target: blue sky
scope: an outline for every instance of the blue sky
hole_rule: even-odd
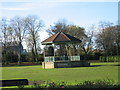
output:
[[[86,28],[93,24],[97,25],[99,21],[109,21],[115,23],[113,24],[117,24],[118,18],[118,2],[115,1],[115,2],[80,2],[71,0],[67,0],[66,2],[63,1],[59,2],[55,0],[50,2],[51,1],[47,2],[48,0],[44,1],[46,2],[41,1],[37,2],[30,0],[25,0],[22,2],[21,2],[18,0],[19,2],[0,2],[0,11],[1,13],[0,18],[2,17],[6,17],[8,20],[13,17],[16,16],[20,16],[35,15],[39,16],[43,21],[46,27],[43,28],[45,29],[49,28],[50,25],[52,25],[60,19],[65,19],[70,23]],[[42,33],[41,37],[43,41],[47,36],[45,37]],[[44,34],[46,34],[45,31]]]
[[[1,10],[2,12],[1,16],[4,17],[11,18],[15,16],[20,16],[35,15],[39,16],[44,22],[46,26],[52,25],[55,22],[59,19],[64,18],[68,20],[68,21],[80,26],[85,27],[91,24],[96,24],[100,21],[110,21],[116,24],[117,23],[118,15],[118,3],[116,2],[5,2],[1,3]]]

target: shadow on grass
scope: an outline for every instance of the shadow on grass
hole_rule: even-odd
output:
[[[106,65],[92,65],[88,66],[79,66],[67,67],[59,67],[62,68],[75,68],[86,67],[95,67],[104,66]]]
[[[120,66],[120,65],[111,65],[114,66]]]
[[[91,65],[88,67],[96,67],[103,66],[107,66],[105,65]]]
[[[82,67],[96,67],[105,66],[109,66],[107,65],[92,65],[88,66],[75,66],[71,68]]]
[[[85,67],[95,67],[106,66],[120,66],[120,65],[91,65],[89,66],[82,66]]]
[[[91,65],[89,66],[81,66],[84,67],[95,67],[106,66],[120,66],[120,65]]]

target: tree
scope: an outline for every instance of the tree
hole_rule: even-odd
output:
[[[5,56],[7,52],[6,47],[7,47],[6,42],[8,41],[8,37],[7,28],[8,28],[7,19],[6,18],[2,18],[1,21],[0,25],[1,23],[0,27],[1,33],[0,39],[1,37],[2,47],[2,51],[3,59],[4,57]],[[6,61],[8,60],[4,59],[3,62],[8,62]]]
[[[20,46],[18,55],[19,57],[18,64],[22,63],[21,62],[21,51],[23,39],[25,38],[26,27],[25,24],[26,26],[24,18],[17,16],[12,19],[11,20],[10,24],[11,23],[10,25],[14,32],[14,42],[15,40],[18,45],[19,43],[19,47]]]
[[[50,35],[52,35],[58,32],[66,32],[68,24],[67,25],[67,20],[63,19],[59,19],[56,23],[54,23],[53,27],[51,24],[50,27],[47,31],[49,34]]]
[[[104,50],[105,55],[104,53],[105,56],[112,55],[116,55],[117,54],[118,56],[119,52],[120,44],[119,46],[120,42],[120,39],[119,41],[120,36],[119,27],[115,26],[112,26],[113,24],[109,22],[101,22],[100,25],[99,31],[96,37],[96,41],[98,48],[102,49],[103,50]]]
[[[54,34],[58,32],[64,32],[81,40],[84,38],[88,37],[87,36],[85,33],[85,29],[81,27],[75,25],[71,25],[66,22],[66,20],[59,20],[52,26],[51,27],[51,28],[46,31],[50,34]],[[63,53],[66,54],[64,52],[66,50],[68,56],[69,55],[76,55],[81,53],[77,51],[80,51],[81,47],[81,45],[79,44],[68,44],[64,45],[66,44],[62,45],[61,43],[60,48],[62,49],[59,49],[60,51],[57,51],[60,52],[61,51],[62,53],[63,55]],[[63,52],[62,50],[63,50],[64,50]]]
[[[33,56],[33,61],[34,59],[37,63],[38,59],[38,55],[37,46],[39,46],[39,41],[40,43],[39,38],[39,32],[43,26],[43,24],[42,20],[41,20],[36,16],[30,15],[32,16],[27,16],[25,20],[27,28],[28,35],[27,38],[28,43],[27,43],[29,47],[30,49],[31,47],[31,51]]]
[[[116,46],[116,54],[119,55],[120,55],[120,26],[114,26],[114,30],[113,28],[114,32],[115,42],[114,42]]]
[[[7,36],[7,30],[8,26],[6,18],[2,18],[1,23],[0,27],[1,25],[0,30],[1,28],[1,42],[3,43],[4,49],[4,51],[6,47],[6,43],[8,38],[7,39],[8,34]]]
[[[108,48],[112,51],[110,51],[112,55],[120,55],[120,26],[112,26],[108,28],[105,29],[108,29],[111,33],[111,40],[112,38],[111,43],[111,48]]]
[[[10,46],[13,41],[14,33],[13,29],[10,25],[10,23],[6,18],[2,18],[1,23],[1,28],[0,26],[1,30],[1,37],[2,47],[3,51],[2,49],[3,59],[3,64],[4,62],[7,63],[11,61],[11,60],[15,60],[13,59],[7,58],[8,54],[13,53],[13,51],[9,49],[9,50],[7,49],[11,47]],[[10,58],[14,58],[10,55],[8,55],[12,57]]]
[[[86,32],[86,37],[84,37],[82,38],[82,42],[81,46],[82,50],[86,55],[90,53],[91,52],[93,47],[92,48],[94,34],[95,29],[95,25],[91,25],[93,26],[90,26]]]
[[[70,34],[70,35],[75,37],[81,40],[82,42],[77,44],[75,43],[76,44],[71,44],[70,48],[72,48],[70,50],[72,55],[76,55],[82,53],[80,52],[81,50],[81,43],[83,43],[83,38],[86,38],[87,36],[85,33],[85,29],[81,27],[74,25],[68,25],[67,28],[66,33]]]

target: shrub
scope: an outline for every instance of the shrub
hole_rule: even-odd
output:
[[[26,56],[26,60],[30,62],[33,62],[33,56],[31,52],[28,52]]]
[[[27,55],[23,54],[21,56],[21,61],[23,62],[27,62]]]
[[[38,61],[43,62],[44,60],[43,54],[39,54],[38,57]]]
[[[5,64],[9,64],[11,62],[17,62],[18,60],[18,55],[16,53],[12,52],[7,52],[5,53],[4,51],[3,56],[3,62],[1,63]]]
[[[120,60],[120,56],[110,56],[104,57],[106,56],[100,56],[99,60],[102,62],[119,62]]]
[[[49,88],[118,88],[120,85],[119,84],[115,85],[114,86],[114,82],[111,80],[107,79],[105,80],[97,80],[93,81],[87,80],[89,81],[85,81],[82,83],[75,83],[74,85],[68,84],[66,83],[68,82],[57,82],[47,81],[41,84],[38,84],[35,80],[34,83],[33,82],[34,85],[29,88],[45,88],[49,90]],[[20,86],[19,88],[21,88]]]
[[[80,58],[82,59],[80,60],[93,60],[94,59],[92,54],[81,54]]]
[[[100,56],[103,55],[101,52],[94,52],[93,59],[95,60],[99,60]]]

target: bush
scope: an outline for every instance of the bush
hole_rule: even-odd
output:
[[[40,84],[35,81],[34,81],[32,86],[29,88],[40,88],[38,89],[42,88],[45,88],[49,90],[48,88],[118,88],[119,86],[119,84],[117,84],[115,85],[113,81],[108,79],[104,80],[97,80],[93,81],[87,80],[89,81],[83,81],[85,82],[81,83],[70,84],[66,82],[54,82],[52,81],[48,82],[50,81],[45,81],[42,83],[40,83]]]
[[[100,56],[102,56],[102,53],[100,52],[95,52],[93,58],[95,60],[99,60]]]
[[[18,55],[16,53],[12,52],[7,52],[5,53],[4,51],[3,56],[3,62],[1,63],[5,64],[9,64],[11,62],[17,62],[18,60]]]
[[[83,60],[93,60],[93,55],[91,54],[81,54],[80,59]]]
[[[110,56],[104,57],[106,56],[100,56],[99,60],[102,62],[119,62],[120,60],[120,56]]]
[[[81,60],[99,60],[100,56],[104,55],[100,52],[92,52],[88,54],[86,54],[82,53],[81,56]]]
[[[44,60],[43,54],[39,54],[38,57],[38,61],[43,62]]]
[[[31,52],[28,52],[26,56],[26,60],[29,62],[33,62],[33,56]]]

